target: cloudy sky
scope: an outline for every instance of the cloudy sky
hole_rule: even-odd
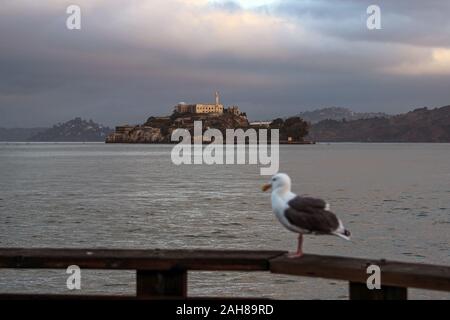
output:
[[[124,123],[142,123],[148,116],[168,114],[177,102],[213,102],[213,91],[220,90],[224,105],[238,104],[254,120],[290,115],[301,111],[330,106],[348,107],[356,111],[378,111],[397,113],[423,106],[436,107],[450,104],[450,1],[444,0],[263,0],[219,1],[197,0],[0,0],[0,126],[7,127],[47,126],[79,116],[109,125]],[[81,6],[81,30],[67,30],[66,25],[66,9],[71,3]],[[381,9],[382,30],[367,30],[367,6],[377,4]]]

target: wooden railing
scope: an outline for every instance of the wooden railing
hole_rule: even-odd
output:
[[[20,294],[0,294],[1,299],[110,299],[176,299],[188,297],[187,271],[268,271],[279,274],[344,280],[349,282],[350,299],[375,299],[379,300],[407,298],[407,287],[445,291],[450,291],[450,267],[412,263],[408,263],[380,260],[372,260],[333,256],[307,255],[297,259],[287,258],[284,251],[203,250],[140,250],[88,249],[0,249],[0,268],[54,269],[65,268],[71,265],[76,265],[82,269],[136,270],[136,296],[95,296]],[[366,283],[368,276],[367,267],[373,264],[381,268],[381,289],[368,290]]]

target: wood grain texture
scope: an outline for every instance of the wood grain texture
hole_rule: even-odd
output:
[[[269,269],[269,260],[284,253],[283,251],[254,251],[232,250],[164,250],[152,249],[148,250],[88,249],[55,249],[38,248],[34,249],[0,249],[0,268],[44,268],[51,269],[66,268],[70,265],[77,265],[81,268],[92,269],[103,269],[156,270],[161,271],[165,270],[180,269],[206,271],[256,271]]]
[[[410,287],[433,290],[450,291],[450,267],[446,266],[430,265],[415,263],[410,263],[382,260],[375,260],[355,258],[331,256],[324,256],[307,254],[300,258],[292,259],[282,256],[270,260],[270,270],[274,273],[344,280],[352,282],[366,283],[369,274],[366,273],[367,267],[372,264],[378,265],[381,270],[381,284],[386,286],[403,287]]]

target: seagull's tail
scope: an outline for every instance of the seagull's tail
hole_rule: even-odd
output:
[[[331,234],[333,234],[346,240],[350,240],[350,238],[351,234],[349,230],[345,229],[345,228],[340,220],[339,221],[339,227]]]
[[[346,229],[345,228],[342,232],[336,231],[337,232],[333,232],[333,234],[346,240],[350,240],[351,232]]]

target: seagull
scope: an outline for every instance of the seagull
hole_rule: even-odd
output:
[[[330,211],[330,206],[324,200],[310,197],[305,197],[299,196],[291,192],[291,179],[287,174],[279,173],[272,177],[270,183],[262,185],[262,191],[266,191],[272,188],[271,200],[273,212],[284,227],[291,231],[299,234],[297,252],[288,256],[291,258],[297,258],[303,255],[302,247],[303,239],[303,234],[330,235],[334,235],[350,241],[350,232],[344,227],[342,222]]]

